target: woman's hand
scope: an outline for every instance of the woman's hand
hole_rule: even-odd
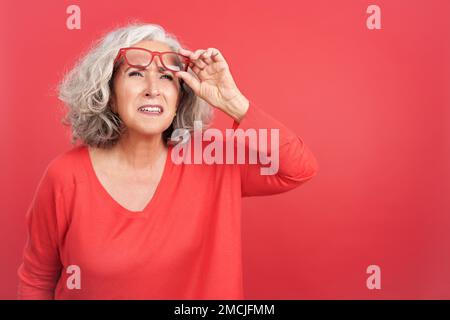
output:
[[[239,122],[245,114],[249,106],[249,102],[238,89],[232,76],[228,65],[220,51],[214,48],[209,48],[206,50],[200,49],[194,52],[180,48],[179,53],[183,55],[187,56],[191,59],[192,63],[191,67],[197,78],[187,72],[181,71],[173,73],[178,77],[184,80],[194,92],[198,96],[213,106],[218,108],[226,113]]]

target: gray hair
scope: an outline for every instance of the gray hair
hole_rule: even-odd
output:
[[[65,103],[69,110],[62,119],[63,124],[71,127],[72,135],[70,143],[74,144],[79,140],[90,146],[108,148],[116,144],[121,136],[127,129],[117,113],[111,108],[112,80],[114,73],[113,62],[120,48],[129,47],[143,40],[151,40],[164,43],[177,53],[181,45],[175,36],[167,32],[158,24],[134,23],[118,28],[110,32],[93,44],[92,48],[86,53],[64,77],[58,86],[59,99]],[[177,144],[179,139],[171,139],[172,133],[181,131],[190,132],[194,131],[194,121],[202,121],[203,129],[209,126],[213,118],[213,108],[205,101],[196,95],[187,84],[181,81],[179,104],[177,110],[177,115],[168,129],[164,131],[163,136],[167,144]],[[190,69],[188,72],[193,73]]]

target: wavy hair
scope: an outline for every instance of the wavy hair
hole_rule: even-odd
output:
[[[122,135],[127,129],[117,113],[111,108],[112,82],[114,75],[114,70],[113,62],[120,48],[129,47],[143,40],[151,40],[164,43],[176,52],[182,46],[175,36],[169,33],[162,27],[156,24],[133,23],[118,28],[108,33],[102,38],[96,41],[88,52],[76,62],[74,67],[64,75],[63,79],[58,85],[58,97],[69,109],[61,121],[65,125],[71,127],[71,143],[74,144],[79,140],[86,145],[103,148],[109,148],[116,144]],[[194,128],[194,121],[202,121],[202,129],[209,127],[214,115],[213,109],[207,102],[196,95],[189,86],[181,80],[179,104],[177,108],[177,114],[169,128],[163,132],[163,138],[167,144],[176,144],[182,141],[182,137],[172,137],[172,133],[177,129],[184,129],[175,132],[192,132]],[[193,71],[187,70],[193,75]]]

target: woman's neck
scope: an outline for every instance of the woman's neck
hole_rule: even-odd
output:
[[[120,139],[118,143],[111,150],[116,162],[117,167],[124,168],[139,172],[140,171],[147,172],[151,171],[154,166],[158,164],[161,159],[166,153],[168,148],[163,140],[162,135],[148,136],[141,136],[130,134],[125,134]]]

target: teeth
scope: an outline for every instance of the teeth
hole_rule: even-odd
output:
[[[146,107],[142,108],[142,107],[138,109],[142,111],[152,112],[156,112],[161,113],[162,109],[161,111],[161,108],[157,107]]]

